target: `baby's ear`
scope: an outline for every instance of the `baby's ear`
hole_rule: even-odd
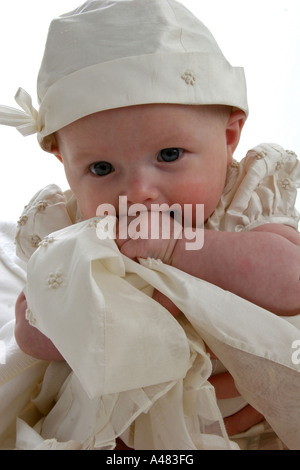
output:
[[[59,161],[63,163],[63,160],[60,152],[56,143],[51,147],[51,152]]]
[[[58,151],[55,151],[55,148],[53,152],[52,150],[52,152],[58,160],[62,163],[63,163],[63,161],[62,157]]]
[[[59,149],[57,141],[56,134],[52,134],[51,137],[51,143],[49,146],[49,147],[48,151],[54,155],[55,155],[58,160],[63,163],[63,160],[60,152]]]
[[[228,165],[232,164],[233,155],[239,142],[242,130],[246,120],[246,114],[241,110],[234,110],[231,114],[228,120],[226,131],[227,154],[228,160]]]

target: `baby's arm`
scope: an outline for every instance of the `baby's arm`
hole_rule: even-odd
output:
[[[22,291],[16,302],[15,311],[16,320],[15,327],[15,338],[21,350],[27,354],[42,360],[63,360],[63,358],[52,342],[36,328],[30,325],[25,316],[26,315],[27,303],[24,293]]]
[[[278,315],[292,315],[300,313],[300,236],[293,228],[275,224],[268,224],[247,232],[230,233],[226,232],[205,231],[204,247],[198,254],[189,252],[184,255],[187,266],[186,270],[180,261],[180,256],[176,255],[174,260],[177,267],[233,293]],[[193,256],[198,259],[199,263],[196,267],[193,262]]]
[[[203,280],[207,281],[235,294],[278,315],[294,315],[300,313],[300,236],[292,227],[276,224],[266,224],[248,232],[228,232],[205,230],[203,247],[199,250],[186,250],[186,240],[182,239],[176,240],[134,240],[118,241],[123,253],[133,259],[150,257],[163,259],[162,261]]]
[[[258,227],[250,232],[240,232],[236,233],[205,231],[205,241],[203,249],[199,254],[199,264],[194,274],[192,265],[188,268],[191,273],[237,295],[278,315],[294,315],[300,313],[300,236],[292,227],[276,224],[269,224]],[[191,261],[192,256],[187,253]]]

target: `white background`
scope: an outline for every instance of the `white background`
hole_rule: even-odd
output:
[[[182,0],[184,4],[197,15],[202,22],[211,30],[228,60],[235,66],[244,66],[247,78],[250,113],[239,147],[235,156],[239,161],[248,149],[262,142],[275,142],[287,149],[293,150],[300,155],[299,109],[300,103],[300,0]],[[34,105],[38,108],[36,100],[36,80],[43,53],[49,23],[55,17],[72,10],[82,3],[80,0],[0,0],[0,52],[1,62],[0,85],[0,104],[18,107],[14,101],[14,96],[18,88],[22,87],[32,96]],[[36,191],[50,183],[56,183],[64,189],[68,187],[64,175],[62,166],[55,157],[42,151],[37,144],[36,136],[23,137],[13,128],[0,126],[0,220],[17,220],[24,206]]]

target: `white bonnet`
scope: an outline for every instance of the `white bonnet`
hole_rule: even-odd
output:
[[[45,51],[38,78],[37,88],[40,107],[38,112],[32,107],[31,98],[20,88],[15,99],[26,113],[6,107],[0,107],[0,123],[15,126],[24,136],[37,132],[39,142],[45,150],[51,150],[52,134],[59,129],[87,115],[104,110],[142,104],[159,103],[172,103],[193,105],[206,104],[221,104],[239,108],[248,114],[246,85],[243,68],[231,66],[223,55],[211,33],[191,12],[175,0],[89,0],[75,10],[53,20],[50,26]]]

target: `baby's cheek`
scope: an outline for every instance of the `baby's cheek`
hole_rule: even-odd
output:
[[[80,213],[85,221],[86,220],[96,217],[97,209],[98,205],[97,205],[92,201],[85,200],[83,201],[78,200],[78,202]]]

